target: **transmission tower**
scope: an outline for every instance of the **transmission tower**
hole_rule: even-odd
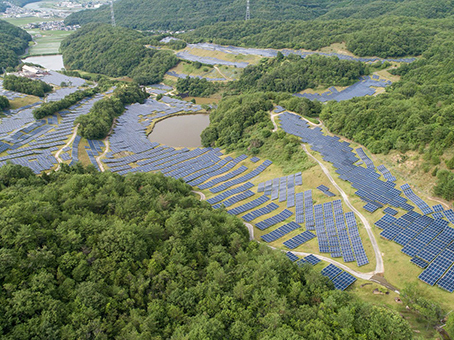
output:
[[[114,28],[116,26],[114,14],[113,3],[113,1],[110,2],[111,14],[111,23]]]
[[[245,20],[250,20],[250,1],[248,0],[247,1],[246,15]]]

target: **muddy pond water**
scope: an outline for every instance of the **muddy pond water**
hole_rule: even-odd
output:
[[[152,132],[148,135],[148,139],[153,142],[157,142],[168,146],[177,147],[202,147],[200,134],[204,129],[209,126],[209,114],[194,114],[190,115],[179,115],[164,119],[156,124]]]

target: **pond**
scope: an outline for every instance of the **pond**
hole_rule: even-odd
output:
[[[209,114],[194,114],[192,115],[179,115],[168,118],[158,122],[151,133],[148,137],[150,141],[174,147],[202,147],[200,135],[205,128],[209,126]]]
[[[52,70],[59,71],[64,67],[62,55],[48,55],[46,56],[36,56],[30,57],[23,59],[23,62],[27,62],[37,64],[42,66],[47,69]]]

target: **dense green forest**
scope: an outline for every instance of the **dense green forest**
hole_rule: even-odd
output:
[[[323,20],[352,18],[361,19],[372,19],[377,17],[393,15],[422,18],[446,18],[454,13],[454,3],[450,0],[362,0],[358,1],[342,0],[256,0],[251,3],[251,18],[269,21],[310,20],[318,18]],[[246,11],[245,0],[215,0],[207,1],[183,0],[169,0],[165,1],[153,0],[143,0],[139,2],[132,0],[121,0],[114,3],[116,23],[122,26],[144,30],[156,29],[165,30],[173,30],[190,29],[221,22],[227,22],[244,20]],[[110,9],[107,5],[95,10],[86,10],[72,14],[65,20],[65,24],[86,24],[92,22],[110,23]]]
[[[0,248],[2,289],[0,293],[0,335],[2,339],[186,339],[283,339],[392,339],[412,339],[412,332],[406,320],[385,306],[369,305],[360,301],[348,293],[332,290],[332,284],[311,266],[297,267],[282,253],[248,240],[248,233],[241,221],[222,210],[214,210],[191,195],[191,187],[180,181],[157,174],[140,173],[122,176],[89,168],[63,166],[61,171],[38,177],[28,168],[10,164],[0,168],[0,222],[2,226]]]
[[[452,20],[427,20],[404,17],[385,17],[365,20],[361,19],[338,20],[290,21],[274,21],[256,20],[221,23],[200,28],[185,34],[184,39],[189,42],[193,43],[205,41],[228,45],[270,48],[286,48],[316,50],[334,43],[340,43],[345,42],[348,50],[359,56],[398,57],[413,55],[419,55],[427,49],[436,35],[449,36],[453,32]]]
[[[327,57],[316,55],[310,56],[304,59],[297,55],[290,55],[286,58],[279,52],[277,58],[264,59],[257,65],[250,65],[245,68],[238,81],[233,83],[231,86],[243,91],[247,90],[296,93],[309,88],[336,86],[348,86],[353,84],[358,81],[359,77],[364,75],[369,74],[369,68],[365,63],[345,60],[340,60],[336,57]]]
[[[148,96],[148,94],[136,84],[122,84],[115,89],[112,96],[103,99],[95,103],[88,114],[79,116],[74,123],[79,124],[78,133],[81,136],[87,139],[102,139],[107,136],[113,124],[115,118],[121,115],[125,111],[125,106],[134,103],[142,103]]]
[[[5,10],[9,7],[6,3],[2,2],[0,2],[0,13],[5,12]]]
[[[283,105],[293,102],[295,110],[301,109],[306,114],[313,110],[317,116],[321,109],[321,104],[317,102],[313,104],[307,99],[294,97],[290,100],[291,95],[271,93],[256,92],[246,94],[229,96],[223,99],[215,110],[210,113],[210,125],[202,132],[201,137],[202,144],[206,147],[215,147],[225,148],[227,152],[236,151],[252,155],[258,155],[263,158],[268,158],[281,167],[286,174],[310,168],[315,165],[308,158],[306,154],[301,148],[299,139],[284,132],[272,133],[273,125],[269,117],[269,112],[273,107],[273,101],[278,102]]]
[[[22,93],[36,96],[40,97],[44,97],[45,94],[50,92],[54,89],[52,86],[38,79],[34,80],[24,77],[18,77],[14,75],[6,75],[3,80],[3,86],[5,89]]]
[[[26,49],[29,45],[29,43],[33,38],[25,31],[17,27],[2,20],[0,20],[0,74],[3,73],[3,68],[9,68],[17,66],[20,62],[20,58],[18,56],[24,54]]]
[[[10,106],[9,100],[5,97],[4,96],[0,96],[0,111],[2,111],[9,108]]]
[[[58,101],[48,102],[44,103],[39,107],[35,108],[33,111],[33,115],[35,119],[40,119],[45,117],[56,113],[61,110],[67,109],[80,101],[85,98],[93,96],[99,92],[99,87],[91,88],[84,90],[79,90],[66,96],[62,99]]]
[[[189,76],[185,78],[178,78],[176,86],[177,91],[181,94],[186,94],[190,96],[199,97],[207,97],[215,93],[219,90],[220,86],[216,83],[210,82],[204,78],[201,79],[196,77],[191,79]]]
[[[130,29],[100,24],[90,24],[77,31],[64,40],[61,45],[64,62],[67,68],[102,74],[112,77],[128,76],[140,84],[152,84],[162,81],[165,73],[179,61],[171,51],[152,49],[143,46],[152,39],[139,32]]]

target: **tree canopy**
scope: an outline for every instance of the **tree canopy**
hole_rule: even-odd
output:
[[[248,232],[240,220],[222,210],[215,210],[191,195],[191,188],[181,181],[155,174],[138,173],[125,176],[96,172],[92,166],[88,168],[63,166],[61,171],[40,177],[33,176],[30,169],[8,163],[0,169],[0,220],[2,232],[0,236],[0,278],[2,282],[0,293],[0,334],[3,339],[28,339],[32,338],[63,339],[95,338],[100,339],[287,339],[412,339],[412,332],[406,320],[385,307],[368,305],[356,299],[348,293],[332,290],[332,284],[309,264],[301,268],[289,261],[284,254],[248,240]]]
[[[319,18],[322,20],[354,18],[361,19],[369,19],[392,15],[422,18],[446,18],[454,13],[454,4],[449,0],[363,0],[359,1],[341,0],[258,0],[251,3],[251,18],[269,21],[312,20]],[[145,0],[138,2],[134,0],[121,0],[114,3],[115,17],[117,25],[143,30],[157,29],[164,30],[186,30],[221,22],[244,21],[245,13],[245,1],[239,0],[214,0],[201,2],[194,0],[168,0],[164,2],[157,0]],[[110,23],[110,7],[106,5],[98,9],[81,11],[70,15],[65,21],[66,24],[85,24],[93,22]]]
[[[125,111],[125,106],[136,102],[141,103],[148,97],[148,94],[136,84],[122,84],[114,90],[113,95],[109,97],[96,102],[88,114],[79,116],[74,123],[79,125],[78,134],[87,139],[102,139],[107,136],[111,128],[115,118],[121,115]]]
[[[90,24],[72,34],[63,41],[61,46],[64,62],[67,68],[102,74],[112,77],[119,77],[128,76],[140,84],[152,84],[162,81],[164,74],[179,61],[171,51],[151,49],[144,46],[149,39],[143,34],[131,29],[100,24]]]
[[[52,86],[38,79],[35,80],[24,77],[20,77],[13,75],[8,75],[4,77],[3,83],[3,87],[8,90],[14,91],[26,94],[42,97],[47,93],[51,92],[54,88]]]
[[[25,51],[29,44],[32,38],[27,32],[5,21],[0,20],[0,73],[3,73],[3,68],[13,67],[17,66],[20,62],[19,56],[25,53]]]
[[[9,108],[10,106],[9,100],[5,97],[4,96],[0,96],[0,111],[4,110]]]

